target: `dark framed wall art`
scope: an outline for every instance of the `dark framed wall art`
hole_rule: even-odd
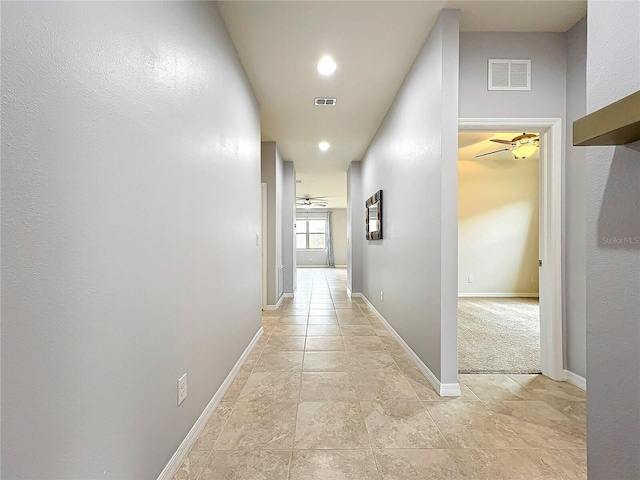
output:
[[[383,203],[382,190],[378,190],[377,192],[366,200],[366,212],[365,216],[366,228],[366,240],[381,240],[383,237],[382,221],[383,217],[383,209],[382,207]]]

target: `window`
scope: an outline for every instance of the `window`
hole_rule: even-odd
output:
[[[296,249],[325,249],[326,247],[325,239],[326,229],[326,219],[304,219],[298,218],[296,222]]]

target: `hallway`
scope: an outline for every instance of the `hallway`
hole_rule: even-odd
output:
[[[375,479],[388,480],[463,478],[502,479],[586,479],[585,393],[568,383],[558,383],[538,375],[460,375],[462,395],[459,399],[439,397],[372,309],[360,298],[350,299],[346,292],[346,269],[299,269],[296,297],[275,311],[263,311],[264,333],[174,479],[179,480]]]

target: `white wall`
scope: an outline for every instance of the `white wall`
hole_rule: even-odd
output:
[[[280,271],[283,266],[283,242],[282,233],[284,164],[275,142],[261,142],[261,183],[267,183],[267,305],[273,306],[277,304],[284,292],[280,287]]]
[[[259,108],[215,4],[204,2],[37,2],[19,2],[2,4],[2,478],[55,478],[156,479],[260,327],[260,251],[254,236],[260,233],[260,139]],[[189,398],[177,407],[177,378],[187,371]]]
[[[538,294],[539,222],[539,157],[537,153],[523,160],[483,157],[476,159],[467,159],[459,162],[458,193],[459,245],[458,284],[459,294],[479,296],[486,295],[507,295],[522,294],[534,296]],[[470,275],[474,283],[468,282]]]
[[[289,294],[293,294],[295,290],[297,282],[296,260],[295,237],[296,199],[296,174],[293,162],[286,160],[283,164],[283,176],[282,231],[282,254],[284,269],[284,293]]]
[[[465,32],[460,34],[460,117],[471,118],[522,118],[549,117],[562,118],[569,132],[572,126],[567,121],[567,114],[574,118],[580,115],[580,106],[584,84],[580,71],[584,66],[585,57],[579,42],[586,43],[586,32],[578,27],[570,35],[563,33],[479,33]],[[563,270],[565,294],[564,299],[564,339],[567,346],[565,354],[565,367],[580,375],[586,375],[585,355],[585,321],[584,310],[579,306],[584,304],[584,263],[581,259],[586,247],[586,240],[580,222],[584,215],[584,171],[579,152],[565,138],[565,184],[564,237],[565,253]],[[491,58],[532,59],[531,91],[487,91],[487,61]],[[571,82],[567,83],[567,74]]]
[[[347,265],[347,210],[338,208],[329,210],[332,212],[332,233],[334,253],[334,262],[336,266],[343,266]],[[296,255],[297,265],[302,266],[327,266],[327,249],[321,250],[297,250]],[[298,217],[303,218],[317,216],[326,217],[327,210],[314,209],[311,213],[303,209],[298,209]]]
[[[627,480],[640,478],[640,212],[640,153],[625,146],[611,147],[586,147],[586,171],[587,189],[586,230],[587,236],[586,259],[586,287],[588,399],[588,474],[591,479],[614,479]],[[587,82],[587,114],[640,90],[640,2],[588,1]]]
[[[457,180],[458,66],[458,11],[444,10],[431,31],[362,161],[362,188],[359,199],[351,194],[350,201],[354,209],[352,219],[359,216],[358,209],[363,208],[365,200],[379,189],[383,189],[383,206],[384,238],[379,241],[364,241],[364,234],[352,235],[351,242],[363,244],[363,292],[442,383],[457,383]],[[380,290],[385,292],[385,302],[380,301]]]
[[[565,245],[564,251],[565,261],[564,275],[565,283],[565,368],[585,378],[587,374],[586,369],[586,221],[585,206],[586,184],[586,148],[572,146],[572,134],[573,122],[586,114],[586,75],[587,25],[586,16],[568,31],[567,38],[566,134],[567,144],[565,163],[564,231]]]

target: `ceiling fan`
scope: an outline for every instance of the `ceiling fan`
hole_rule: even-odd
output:
[[[313,197],[307,196],[303,197],[296,197],[296,208],[321,208],[327,206],[327,203],[328,202],[321,200],[328,197]]]
[[[540,137],[539,134],[528,133],[524,133],[517,136],[510,140],[496,139],[490,139],[490,141],[505,145],[510,145],[510,147],[482,154],[477,155],[473,158],[477,158],[505,151],[511,151],[516,159],[523,159],[534,153],[539,146]]]

